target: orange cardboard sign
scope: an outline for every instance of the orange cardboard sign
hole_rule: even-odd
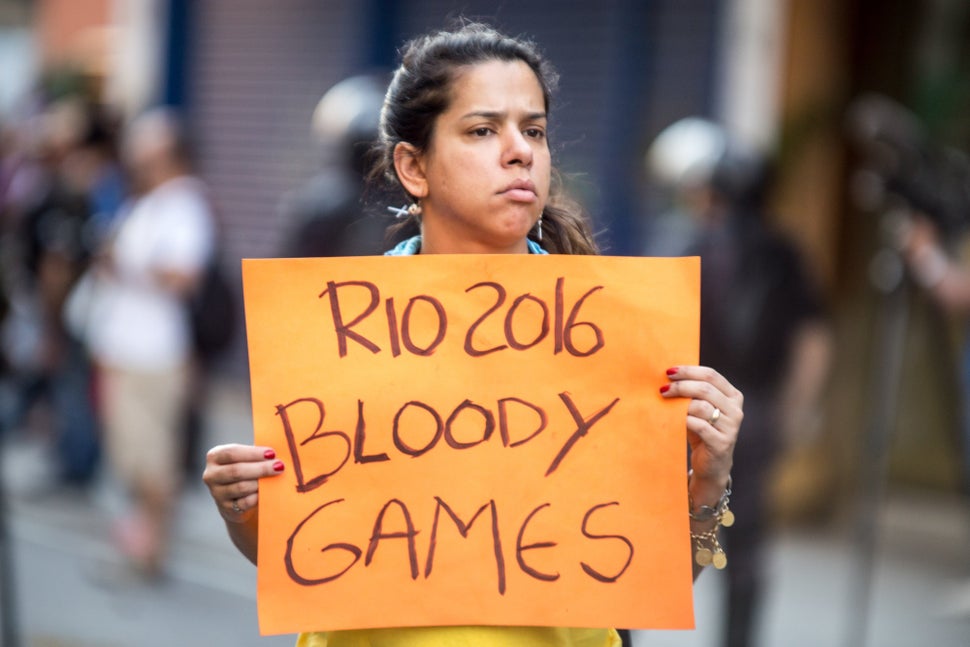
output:
[[[685,628],[693,627],[691,566],[686,487],[686,400],[664,400],[659,394],[668,366],[697,362],[699,319],[699,260],[677,259],[518,255],[431,255],[408,257],[246,260],[243,273],[256,444],[273,447],[287,466],[284,474],[260,482],[258,612],[262,634],[378,627],[460,625]]]

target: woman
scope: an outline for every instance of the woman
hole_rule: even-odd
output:
[[[589,230],[578,213],[563,201],[554,178],[546,135],[549,98],[557,77],[531,43],[506,37],[482,25],[470,24],[453,31],[429,35],[410,42],[388,90],[382,112],[379,148],[381,156],[374,174],[401,187],[412,204],[406,211],[419,222],[420,235],[400,243],[389,255],[445,253],[545,253],[592,254],[596,252]],[[705,367],[681,366],[668,370],[670,382],[661,389],[663,396],[691,398],[686,424],[693,469],[688,482],[694,508],[691,525],[697,547],[716,546],[712,533],[723,512],[734,446],[742,416],[742,395],[717,373]],[[440,627],[356,631],[301,635],[298,645],[313,647],[469,644],[474,645],[564,645],[603,647],[621,644],[615,631],[524,627]],[[257,550],[258,480],[275,475],[286,469],[272,448],[229,445],[210,450],[204,477],[236,547],[255,563]]]

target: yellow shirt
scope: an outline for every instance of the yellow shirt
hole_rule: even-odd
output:
[[[504,627],[475,626],[471,627],[428,627],[377,629],[301,634],[295,647],[620,647],[621,641],[616,631],[611,629],[582,629],[539,627]]]

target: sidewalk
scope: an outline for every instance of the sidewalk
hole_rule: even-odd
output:
[[[15,564],[17,618],[23,645],[45,647],[113,647],[171,645],[292,646],[293,636],[259,638],[255,614],[255,569],[233,548],[200,480],[191,484],[181,502],[169,575],[163,584],[152,586],[117,579],[119,560],[108,539],[109,519],[119,504],[117,490],[107,479],[89,496],[57,492],[37,492],[45,467],[39,449],[17,439],[7,444],[2,465],[4,480],[10,487],[10,524]],[[958,498],[934,494],[896,493],[882,506],[867,646],[878,647],[958,647],[970,644],[970,508]],[[769,569],[771,581],[758,644],[769,647],[867,647],[844,645],[849,623],[860,611],[849,608],[854,555],[849,528],[786,532],[772,539]],[[695,594],[698,630],[691,632],[636,632],[637,647],[694,647],[719,645],[721,574],[709,569],[702,577]],[[226,383],[216,385],[207,419],[205,447],[224,442],[250,442],[252,433],[246,385]],[[946,605],[961,602],[951,595],[961,582],[967,599],[962,614],[947,613]]]
[[[768,568],[769,582],[757,644],[768,647],[964,647],[970,644],[970,512],[958,497],[895,492],[881,510],[866,641],[862,646],[847,642],[851,626],[866,611],[852,607],[852,586],[855,581],[857,555],[852,528],[788,531],[772,538]],[[725,584],[723,574],[710,570],[702,575],[695,591],[696,632],[639,632],[634,643],[639,647],[714,647],[720,645],[721,595]],[[962,609],[946,608],[955,603],[962,603]]]
[[[174,540],[166,578],[159,584],[148,584],[127,578],[109,537],[112,517],[122,504],[118,489],[106,476],[89,494],[44,488],[49,469],[42,448],[15,437],[5,445],[2,472],[8,492],[15,585],[15,620],[22,646],[32,647],[99,647],[213,645],[292,647],[294,636],[260,637],[256,619],[255,568],[234,549],[200,479],[188,484],[178,510]],[[251,442],[248,393],[238,384],[216,384],[206,423],[206,447],[220,442]]]

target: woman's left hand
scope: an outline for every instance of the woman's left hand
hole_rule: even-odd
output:
[[[726,485],[733,462],[733,453],[743,417],[743,395],[727,379],[711,368],[699,366],[678,366],[668,370],[667,375],[670,383],[661,388],[661,395],[666,398],[691,398],[686,421],[688,443],[691,448],[691,465],[695,479],[717,484],[721,489]]]

